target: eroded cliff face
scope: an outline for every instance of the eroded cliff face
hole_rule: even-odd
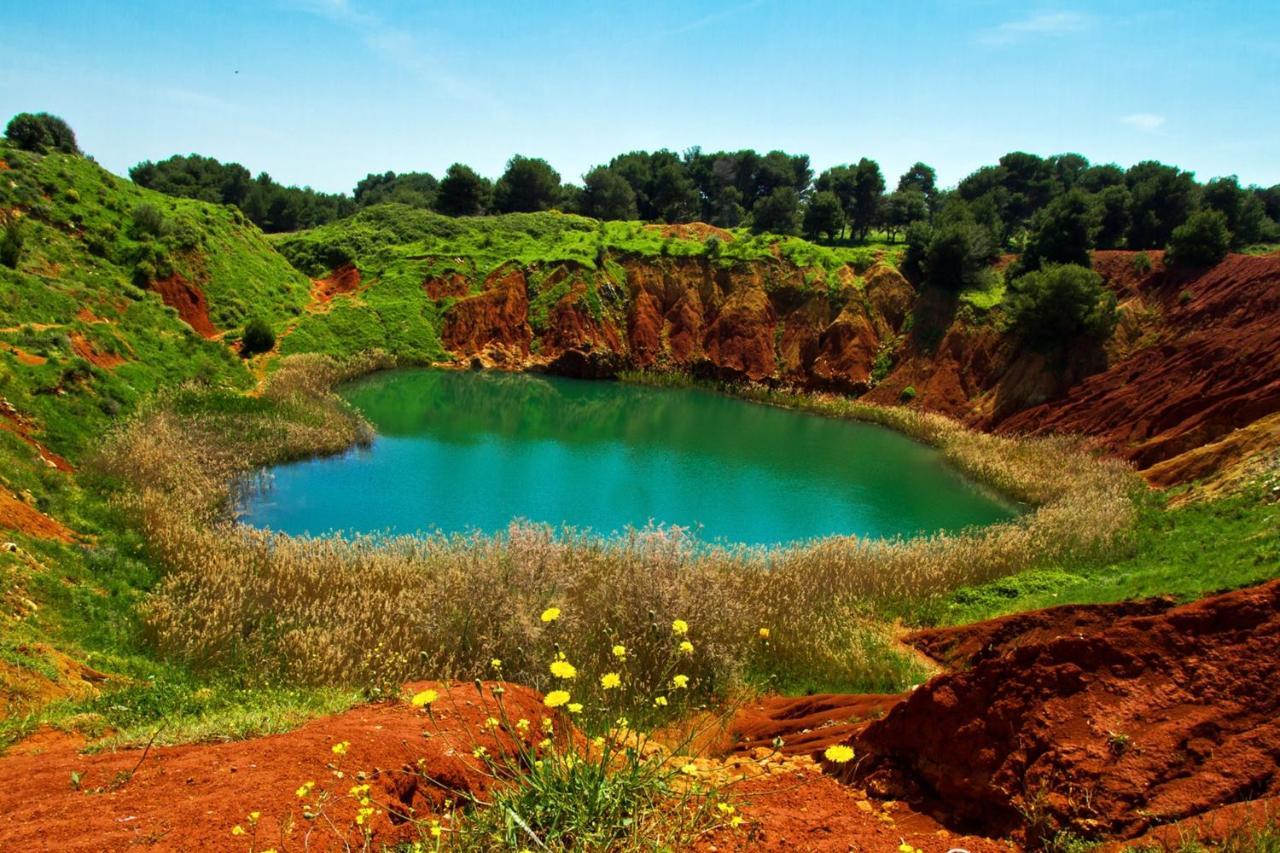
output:
[[[1210,270],[1186,274],[1167,271],[1157,251],[1147,272],[1134,265],[1134,252],[1095,252],[1094,265],[1117,296],[1122,317],[1115,334],[1103,347],[1080,340],[1051,357],[1029,350],[1003,328],[998,310],[984,315],[962,306],[951,294],[916,289],[891,266],[878,264],[867,270],[803,268],[779,258],[727,265],[706,257],[615,257],[598,268],[569,263],[543,268],[503,265],[472,293],[460,276],[424,281],[427,298],[447,299],[440,333],[445,346],[464,364],[546,370],[577,376],[604,377],[632,368],[684,370],[701,377],[792,385],[856,395],[878,403],[899,404],[908,386],[916,392],[910,405],[946,413],[981,429],[1012,433],[1070,432],[1085,435],[1103,449],[1159,474],[1152,479],[1164,485],[1186,481],[1203,468],[1202,454],[1189,456],[1184,477],[1177,458],[1280,411],[1280,256],[1233,256]]]

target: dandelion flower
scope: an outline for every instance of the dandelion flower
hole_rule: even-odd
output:
[[[565,660],[556,660],[551,663],[549,668],[552,675],[558,678],[565,679],[572,679],[576,677],[576,668],[571,664]]]
[[[686,654],[692,654],[694,651],[694,646],[690,641],[686,640],[680,643],[679,650]]]
[[[613,656],[620,659],[625,659],[627,652],[625,646],[618,644],[612,647],[612,652]]]
[[[255,824],[260,819],[261,815],[260,811],[253,811],[249,813],[248,818],[250,823]]]
[[[423,707],[428,706],[438,700],[439,696],[438,692],[431,689],[427,689],[414,694],[411,700],[412,705],[416,707]]]
[[[334,744],[331,748],[332,753],[336,755],[345,755],[349,748],[350,744],[347,740]]]
[[[496,670],[497,669],[501,669],[502,665],[502,660],[496,657],[491,660],[491,667]]]
[[[657,707],[666,707],[668,704],[668,699],[664,696],[657,696],[654,700],[654,705]]]
[[[577,714],[581,713],[583,709],[583,705],[580,703],[572,702],[567,705],[567,710],[572,714]]]
[[[606,690],[620,687],[621,681],[620,675],[615,672],[609,672],[600,677],[600,681],[601,687]]]
[[[854,752],[851,747],[844,745],[834,745],[826,748],[823,754],[825,759],[834,763],[843,764],[851,760],[854,756]]]
[[[555,708],[567,704],[570,700],[570,695],[567,691],[561,690],[555,690],[546,694],[544,698],[544,705],[551,708]]]
[[[234,836],[241,836],[245,834],[245,831],[241,825],[235,825],[230,832]]]
[[[673,687],[677,689],[683,689],[687,688],[689,679],[687,675],[679,674],[673,676],[672,681]]]
[[[761,627],[758,631],[759,638],[765,640],[769,639],[770,635],[770,629],[767,627]]]
[[[559,607],[550,607],[543,611],[540,616],[540,620],[544,623],[549,623],[558,619],[562,613]]]
[[[680,768],[681,773],[691,776],[698,776],[698,770],[695,764],[691,763],[687,763]]]
[[[681,636],[687,634],[689,628],[688,623],[681,619],[675,619],[672,623],[672,630],[676,635]]]

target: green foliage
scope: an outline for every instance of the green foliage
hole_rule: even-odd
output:
[[[1149,254],[1145,251],[1140,251],[1134,255],[1131,262],[1134,272],[1140,275],[1144,275],[1150,272],[1153,267],[1153,262]]]
[[[23,250],[25,242],[24,230],[20,220],[14,219],[6,223],[0,238],[0,263],[12,269],[17,269]]]
[[[908,403],[916,398],[917,392],[914,386],[908,385],[901,390],[899,397],[900,401],[904,403]]]
[[[823,191],[815,194],[806,206],[804,216],[804,233],[810,239],[817,239],[825,234],[828,239],[834,239],[844,228],[844,213],[838,197],[831,191]]]
[[[356,185],[353,192],[353,200],[358,208],[393,202],[421,208],[431,208],[434,204],[439,182],[431,174],[423,172],[398,173],[388,171],[382,174],[369,174]]]
[[[627,181],[617,173],[606,167],[598,167],[588,172],[584,179],[584,188],[581,206],[583,215],[603,220],[634,220],[639,218],[635,192]]]
[[[1228,230],[1226,216],[1219,210],[1203,210],[1194,214],[1183,224],[1174,229],[1166,253],[1166,260],[1171,266],[1192,267],[1207,267],[1218,263],[1225,258],[1232,240]]]
[[[493,205],[496,212],[503,213],[526,213],[548,210],[557,204],[561,195],[560,176],[545,160],[515,155],[508,162],[504,173],[495,185],[493,193]]]
[[[131,218],[132,224],[132,234],[137,238],[158,238],[166,232],[166,221],[164,215],[155,205],[148,203],[141,203],[134,207]]]
[[[8,140],[23,150],[39,153],[56,152],[74,155],[81,154],[73,131],[63,119],[45,112],[38,113],[19,113],[10,120],[6,128],[5,135]]]
[[[1052,201],[1034,217],[1032,231],[1025,250],[1018,264],[1020,270],[1029,271],[1038,269],[1047,264],[1072,264],[1088,267],[1090,261],[1090,251],[1094,244],[1094,236],[1098,229],[1098,211],[1084,190],[1074,189]]]
[[[947,291],[956,292],[979,283],[981,274],[997,255],[996,245],[990,230],[977,222],[970,207],[962,202],[952,201],[939,216],[939,224],[933,229],[921,264],[925,280],[931,285]],[[908,256],[913,248],[908,244]]]
[[[270,351],[275,347],[276,341],[275,335],[269,324],[260,318],[255,317],[245,325],[241,339],[241,354],[246,357]]]
[[[1012,327],[1030,346],[1047,351],[1064,348],[1081,336],[1100,342],[1107,339],[1113,330],[1117,319],[1114,295],[1104,287],[1101,276],[1086,267],[1069,264],[1048,266],[1013,279],[1006,302]]]
[[[1235,176],[1210,180],[1203,189],[1203,200],[1206,207],[1221,212],[1226,219],[1226,227],[1230,234],[1232,248],[1239,248],[1263,240],[1266,234],[1267,214],[1263,199],[1257,194],[1241,188]]]
[[[436,210],[448,216],[471,216],[483,214],[489,207],[493,191],[489,182],[467,166],[455,162],[449,167],[439,185],[436,201]]]
[[[752,210],[752,231],[757,234],[767,232],[786,235],[794,235],[800,231],[800,220],[799,197],[792,187],[779,187],[768,196],[758,201]]]
[[[1169,242],[1175,228],[1184,223],[1196,208],[1199,190],[1191,173],[1151,161],[1145,161],[1130,168],[1125,177],[1131,195],[1129,247],[1134,249],[1159,248]]]

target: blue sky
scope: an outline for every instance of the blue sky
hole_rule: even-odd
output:
[[[1061,3],[959,2],[796,2],[792,0],[456,3],[397,0],[139,0],[132,2],[45,0],[8,3],[0,33],[0,116],[45,109],[69,120],[85,149],[118,174],[138,161],[193,151],[241,163],[285,182],[344,192],[369,171],[428,170],[438,175],[455,160],[496,176],[512,152],[547,158],[569,181],[620,151],[669,147],[781,149],[810,154],[816,169],[869,156],[880,161],[891,181],[916,159],[931,163],[947,186],[1008,150],[1078,151],[1096,162],[1158,159],[1194,170],[1201,179],[1235,173],[1245,183],[1280,184],[1280,2]]]

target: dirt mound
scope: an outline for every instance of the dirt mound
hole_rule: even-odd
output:
[[[337,295],[355,292],[361,284],[361,274],[354,264],[348,263],[333,270],[327,278],[312,280],[312,295],[313,301],[319,304],[327,303]]]
[[[482,703],[474,685],[441,688],[434,723],[404,701],[362,706],[342,714],[312,721],[293,732],[238,742],[154,748],[144,758],[140,749],[80,755],[74,741],[53,739],[43,748],[16,748],[0,758],[0,775],[23,784],[0,786],[0,849],[82,851],[125,850],[141,844],[158,850],[248,849],[250,835],[238,839],[230,833],[237,824],[249,831],[249,812],[261,812],[252,836],[254,848],[302,849],[310,829],[309,850],[362,849],[355,820],[358,802],[348,794],[350,787],[367,781],[375,812],[369,820],[375,850],[413,837],[399,815],[429,816],[439,809],[444,795],[423,780],[424,774],[455,788],[483,792],[487,781],[471,753],[476,744],[497,751],[497,739],[483,730],[484,720],[494,712],[494,698],[487,688]],[[538,738],[543,709],[538,695],[524,688],[508,686],[503,700],[510,717],[530,719]],[[303,817],[304,804],[318,802],[327,793],[324,817],[310,822]],[[316,783],[304,799],[295,792],[308,781]],[[334,754],[333,745],[348,742],[345,754]]]
[[[783,740],[779,751],[789,755],[802,754],[817,757],[828,746],[846,741],[854,734],[861,731],[869,721],[880,717],[903,698],[900,694],[816,694],[802,697],[770,696],[749,704],[739,710],[730,722],[727,734],[733,750],[740,751],[774,747],[776,738]]]
[[[933,678],[852,741],[863,761],[844,775],[880,796],[910,799],[957,825],[999,836],[1022,830],[1033,840],[1065,829],[1088,837],[1131,838],[1163,823],[1185,819],[1228,804],[1280,794],[1280,581],[1162,610],[1158,602],[1138,605],[1157,609],[1151,615],[1123,615],[1123,611],[1103,610],[1100,621],[1075,610],[1023,617],[1032,630],[1023,637],[986,628],[959,645],[981,645],[965,671]],[[1097,627],[1087,633],[1060,630],[1083,621]]]
[[[215,338],[219,333],[212,323],[209,314],[207,298],[200,288],[176,273],[167,278],[154,280],[149,287],[159,294],[164,303],[176,310],[180,318],[194,329],[197,333],[206,338]]]

